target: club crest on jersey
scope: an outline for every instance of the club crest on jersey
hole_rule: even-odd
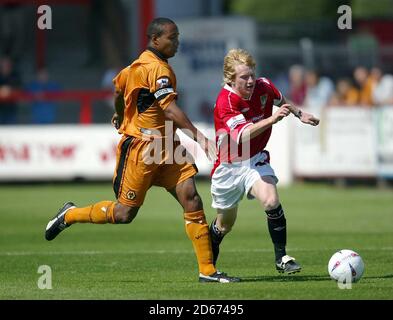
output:
[[[265,94],[261,96],[260,95],[261,109],[264,109],[265,108],[268,96],[269,95]]]
[[[127,192],[126,195],[126,196],[128,200],[132,200],[136,198],[136,193],[133,191],[131,190]]]
[[[163,78],[161,78],[156,81],[157,86],[157,90],[158,89],[164,88],[169,86],[170,82],[169,78],[165,77]]]

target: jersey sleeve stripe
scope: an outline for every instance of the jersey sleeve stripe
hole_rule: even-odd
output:
[[[228,103],[231,109],[231,111],[233,111],[233,107],[232,106],[230,97],[232,93],[230,92],[229,91],[228,98]]]

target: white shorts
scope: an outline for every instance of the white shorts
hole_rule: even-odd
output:
[[[268,159],[268,155],[264,152],[260,152],[247,161],[232,163],[221,163],[216,169],[212,177],[211,191],[212,199],[212,207],[218,209],[230,209],[236,206],[246,193],[249,200],[254,198],[249,192],[255,182],[263,176],[270,176],[274,178],[276,185],[278,181],[274,171],[268,162],[264,162]]]

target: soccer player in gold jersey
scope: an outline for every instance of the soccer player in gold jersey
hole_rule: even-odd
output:
[[[203,203],[196,189],[194,178],[197,172],[196,167],[188,162],[176,163],[175,150],[182,148],[175,136],[175,130],[179,128],[198,142],[210,159],[215,159],[216,153],[214,144],[203,135],[191,122],[183,111],[177,106],[176,77],[167,60],[175,55],[179,44],[179,34],[177,26],[172,20],[165,18],[156,18],[148,26],[147,34],[149,41],[147,49],[129,66],[122,70],[114,80],[116,89],[115,104],[118,114],[112,120],[122,135],[117,150],[117,162],[113,181],[113,185],[117,201],[102,201],[83,208],[77,208],[73,202],[66,202],[58,213],[47,225],[45,234],[46,240],[53,240],[62,230],[74,224],[86,222],[99,224],[108,223],[118,224],[129,223],[135,218],[149,188],[154,185],[163,187],[172,194],[183,208],[186,233],[191,241],[198,261],[200,282],[238,282],[238,278],[230,277],[216,269],[213,263],[210,235],[203,208]],[[152,146],[156,155],[153,160],[149,157]]]

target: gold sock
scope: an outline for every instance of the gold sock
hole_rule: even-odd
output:
[[[210,238],[208,225],[203,210],[200,211],[184,213],[185,224],[186,232],[193,245],[196,254],[199,267],[199,272],[205,275],[210,275],[216,272],[216,269],[213,264],[213,257]]]
[[[69,225],[77,222],[82,223],[86,223],[88,222],[98,224],[115,223],[114,218],[114,210],[115,202],[111,201],[102,201],[87,207],[81,208],[76,208],[68,210],[65,216],[65,222]]]

